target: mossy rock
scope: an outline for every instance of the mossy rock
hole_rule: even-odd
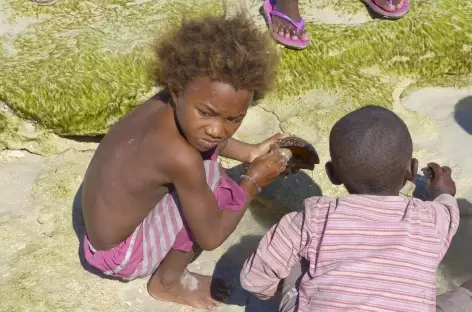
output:
[[[48,149],[52,148],[46,142],[47,133],[37,128],[34,124],[26,122],[15,116],[7,110],[0,110],[0,150],[6,149],[15,150],[27,150],[33,153],[44,154],[48,154]],[[46,143],[41,146],[40,142]]]
[[[177,25],[182,16],[194,16],[221,12],[221,1],[144,1],[104,0],[96,1],[62,0],[53,6],[37,6],[27,1],[0,0],[4,12],[0,19],[4,30],[0,31],[0,61],[2,68],[0,79],[0,100],[6,103],[21,117],[39,122],[42,126],[62,135],[90,135],[104,133],[114,122],[148,97],[155,91],[148,73],[153,61],[151,46],[153,39],[168,27]],[[412,1],[410,14],[396,22],[367,19],[365,23],[329,24],[317,22],[314,12],[328,8],[336,14],[347,16],[364,14],[365,8],[358,0],[342,1],[324,0],[314,5],[304,1],[302,5],[312,39],[312,45],[304,51],[293,51],[283,48],[278,88],[263,105],[269,110],[274,105],[294,106],[293,97],[304,95],[311,90],[321,90],[325,93],[338,94],[335,115],[315,103],[309,103],[317,112],[319,122],[316,126],[324,133],[338,116],[356,107],[374,103],[391,108],[391,95],[398,81],[406,77],[415,81],[411,88],[430,85],[441,86],[469,86],[472,72],[472,25],[470,21],[472,5],[469,1],[455,0],[436,0]],[[262,2],[250,2],[248,7],[257,8]],[[251,10],[251,14],[260,22],[262,18]]]

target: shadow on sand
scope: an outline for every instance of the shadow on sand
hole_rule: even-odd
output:
[[[464,98],[457,102],[456,107],[455,105],[454,117],[456,121],[467,133],[472,134],[472,96],[469,96]]]
[[[472,276],[472,251],[471,247],[472,235],[472,203],[463,198],[459,198],[458,201],[461,214],[461,220],[458,230],[451,243],[451,245],[440,266],[444,270],[444,274],[449,280],[453,280],[455,284],[459,284],[471,278]],[[468,96],[458,101],[455,106],[454,117],[458,125],[469,134],[472,134],[472,96]],[[455,286],[452,282],[448,286],[451,288]]]
[[[265,188],[255,200],[255,202],[268,206],[266,210],[269,212],[276,211],[283,215],[289,212],[303,210],[303,200],[315,196],[322,196],[321,188],[313,180],[309,175],[302,171],[301,171],[294,175],[289,175],[286,177],[278,177],[275,181]],[[241,175],[245,173],[247,165],[241,164],[227,170],[228,175],[238,183]],[[263,224],[267,224],[267,220],[264,211],[259,212],[258,209],[252,211],[252,204],[250,209],[257,221]]]
[[[472,216],[468,215],[462,214],[458,230],[455,235],[447,252],[440,265],[441,273],[448,282],[448,288],[450,289],[472,278],[472,251],[471,247],[472,235]],[[467,209],[471,209],[472,204],[465,199],[460,198],[458,201],[461,211],[465,211]]]
[[[219,277],[232,283],[232,292],[228,304],[231,305],[245,306],[245,312],[269,312],[278,311],[278,307],[281,299],[279,294],[268,300],[261,300],[252,294],[245,291],[242,287],[240,281],[240,272],[245,261],[257,247],[262,237],[257,235],[246,235],[241,238],[239,243],[231,246],[223,256],[219,260],[216,265],[214,275]]]

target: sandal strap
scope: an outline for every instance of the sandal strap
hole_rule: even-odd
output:
[[[301,32],[300,31],[305,25],[304,19],[302,19],[298,22],[296,22],[288,16],[274,9],[271,13],[271,15],[274,15],[279,17],[291,23],[296,29],[297,33]]]

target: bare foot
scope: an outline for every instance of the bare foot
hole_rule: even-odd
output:
[[[399,9],[403,6],[404,0],[394,0],[390,1],[392,2],[391,4],[389,0],[374,0],[375,4],[377,5],[386,11],[393,11]]]
[[[274,32],[278,32],[278,34],[294,40],[300,39],[304,41],[309,41],[309,35],[303,27],[297,34],[296,27],[289,22],[284,19],[277,16],[272,16],[273,24],[272,28]],[[296,22],[300,22],[302,18],[301,18],[299,10],[298,0],[277,0],[275,8],[278,11],[286,15]]]
[[[209,310],[214,308],[223,302],[226,302],[229,297],[230,287],[229,283],[222,280],[190,272],[186,270],[182,275],[179,282],[171,285],[163,285],[157,273],[150,278],[147,286],[149,294],[154,298],[158,300],[173,302],[190,306],[196,308]]]

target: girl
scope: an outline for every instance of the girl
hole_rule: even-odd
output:
[[[231,138],[241,124],[250,105],[272,87],[275,77],[277,55],[269,40],[242,13],[231,18],[220,16],[185,22],[180,29],[163,37],[155,49],[159,63],[156,72],[156,83],[165,89],[119,121],[102,140],[87,170],[83,184],[83,211],[86,229],[84,250],[87,261],[105,274],[126,279],[152,275],[148,283],[148,291],[154,298],[185,304],[199,308],[210,308],[227,297],[229,286],[219,280],[186,271],[187,267],[197,249],[213,250],[223,243],[234,230],[241,219],[250,200],[286,168],[280,152],[269,152],[269,147],[281,137],[278,133],[261,144],[253,145],[240,142]],[[227,177],[216,161],[217,154],[250,164],[239,185]]]

